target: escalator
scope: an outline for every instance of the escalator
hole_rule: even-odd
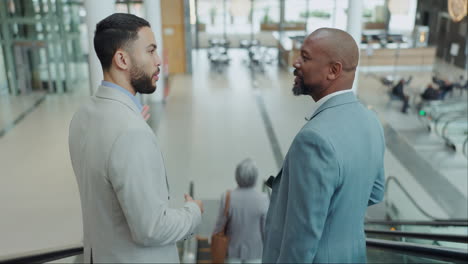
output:
[[[448,220],[444,221],[367,221],[365,226],[368,262],[371,263],[468,263],[468,222],[459,220]]]
[[[453,220],[455,221],[367,221],[365,225],[367,249],[368,263],[468,263],[468,221]],[[82,261],[83,248],[80,244],[62,248],[28,253],[0,258],[0,263],[78,263]],[[211,263],[209,252],[205,252],[209,245],[207,239],[199,238],[201,244],[195,245],[196,239],[178,244],[181,263]]]
[[[395,221],[366,219],[365,226],[368,263],[468,263],[468,219],[435,219],[423,221]],[[82,263],[83,245],[70,245],[62,248],[31,252],[10,256],[0,257],[0,263]],[[179,252],[181,263],[211,263],[210,256],[208,234],[205,230],[211,230],[212,227],[199,227],[199,235],[191,239],[177,244]],[[218,203],[212,203],[212,209],[205,211],[204,224],[209,225],[215,221]],[[193,183],[191,183],[189,193],[193,196],[194,190]],[[418,210],[422,210],[416,203],[414,207]],[[211,201],[206,201],[205,210]],[[264,192],[269,192],[270,188],[264,188]]]

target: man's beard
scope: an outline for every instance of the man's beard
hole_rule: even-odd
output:
[[[295,96],[306,95],[310,95],[311,93],[311,87],[306,86],[304,82],[303,78],[297,75],[297,70],[295,70],[294,73],[295,76],[298,76],[297,81],[294,85],[292,89],[292,91]]]
[[[310,93],[310,89],[307,88],[304,83],[302,79],[300,79],[299,83],[295,83],[292,89],[293,94],[296,96],[305,95],[309,95]]]
[[[131,69],[130,74],[131,81],[130,79],[130,81],[132,86],[135,90],[137,92],[141,94],[149,94],[153,93],[156,89],[156,85],[152,80],[153,75],[148,76],[144,71],[137,66],[135,66]]]

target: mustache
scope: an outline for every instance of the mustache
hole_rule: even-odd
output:
[[[159,67],[158,67],[157,71],[152,75],[154,76],[155,75],[159,75],[161,71]]]
[[[293,76],[302,77],[298,70],[296,68],[293,73],[295,75]]]

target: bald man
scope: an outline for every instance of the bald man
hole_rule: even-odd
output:
[[[309,95],[319,106],[294,139],[277,176],[269,179],[267,183],[273,189],[266,222],[266,233],[262,263],[366,263],[366,249],[364,229],[364,219],[367,207],[382,201],[384,193],[384,166],[383,162],[385,146],[383,130],[375,114],[362,105],[351,90],[355,76],[359,57],[358,45],[349,34],[338,29],[322,28],[315,31],[306,38],[301,49],[300,55],[294,63],[296,77],[292,91],[296,95]]]

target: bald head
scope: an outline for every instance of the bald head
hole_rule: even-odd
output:
[[[322,28],[315,31],[306,38],[301,48],[300,53],[293,65],[295,69],[294,74],[296,77],[294,81],[293,92],[296,96],[303,94],[312,96],[315,101],[317,101],[329,94],[339,91],[352,89],[359,58],[359,52],[358,47],[354,39],[346,32],[338,29],[326,28]]]
[[[315,31],[308,36],[305,43],[312,42],[321,50],[328,56],[331,62],[341,62],[343,71],[348,72],[354,72],[358,64],[359,58],[359,50],[356,42],[351,35],[346,32],[342,30],[331,28],[320,28]]]

